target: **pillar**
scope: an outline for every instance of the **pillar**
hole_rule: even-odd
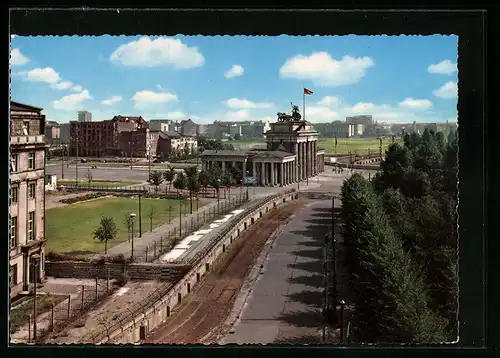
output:
[[[284,163],[280,163],[280,185],[283,186],[284,186],[285,181],[284,180]]]
[[[317,141],[314,141],[313,144],[313,176],[316,176],[317,174],[317,162],[316,147]]]
[[[242,177],[242,181],[246,176],[246,160],[243,161],[243,166],[242,171],[243,169]]]
[[[274,163],[270,163],[271,167],[271,185],[274,186],[275,184],[275,170]]]
[[[298,177],[298,166],[299,160],[298,147],[298,143],[294,143],[295,160],[293,164],[294,164],[294,169],[293,167],[294,173],[294,181],[296,181]]]
[[[262,185],[266,185],[266,167],[264,166],[264,162],[261,162],[260,165],[260,184]]]
[[[221,166],[222,172],[224,172],[226,167],[226,165],[224,164],[226,164],[224,160],[222,160],[221,163],[222,163]]]
[[[255,177],[256,177],[256,164],[253,160],[252,162],[252,176]]]

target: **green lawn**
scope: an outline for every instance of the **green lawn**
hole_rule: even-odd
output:
[[[48,251],[81,257],[89,256],[104,251],[104,244],[92,238],[92,233],[99,225],[101,216],[109,216],[114,219],[118,229],[117,239],[108,242],[108,248],[127,240],[127,229],[124,221],[126,216],[133,212],[137,215],[134,230],[136,236],[139,230],[139,219],[138,198],[107,197],[85,202],[77,203],[47,210],[46,215],[46,234]],[[178,216],[180,200],[155,199],[143,198],[141,201],[142,233],[148,232],[150,228],[150,223],[148,215],[150,208],[154,207],[153,229],[167,222],[169,218],[169,205],[172,205],[172,219]],[[183,205],[183,212],[189,212],[189,200],[187,205]],[[208,201],[199,199],[199,207],[203,206]],[[196,210],[196,204],[193,200],[193,209]]]
[[[335,150],[335,138],[320,138],[318,142],[318,147],[324,149],[326,155],[343,154],[353,153],[357,152],[357,154],[378,153],[380,144],[376,138],[338,138],[337,142],[337,146]],[[387,148],[392,142],[392,138],[387,138],[383,140],[383,153]],[[396,142],[401,140],[399,138],[395,138]]]
[[[10,311],[10,332],[13,333],[24,324],[28,323],[30,314],[33,314],[33,296],[27,296],[20,299],[13,304]],[[41,314],[50,310],[53,304],[55,306],[66,299],[67,299],[67,296],[55,295],[37,295],[37,316]]]
[[[119,187],[128,186],[142,183],[139,181],[124,180],[122,181],[105,181],[93,180],[90,184],[90,186],[97,187]],[[58,179],[57,182],[58,185],[74,185],[76,180],[63,179]],[[89,187],[89,181],[84,179],[78,181],[78,187]]]

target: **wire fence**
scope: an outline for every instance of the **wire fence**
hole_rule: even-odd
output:
[[[240,192],[240,195],[228,196],[226,200],[221,200],[216,204],[189,215],[189,217],[183,216],[179,216],[171,220],[169,218],[169,222],[178,224],[159,238],[148,245],[139,247],[133,252],[133,260],[137,262],[152,262],[156,260],[162,255],[168,252],[184,238],[202,227],[206,224],[218,218],[223,215],[229,214],[233,210],[248,202],[249,197],[247,192]]]
[[[112,283],[109,277],[106,279],[100,279],[96,278],[94,284],[81,285],[78,289],[78,293],[73,295],[68,295],[66,299],[56,305],[52,304],[49,310],[39,315],[34,320],[32,315],[30,315],[27,327],[23,327],[17,335],[16,339],[24,341],[28,343],[39,342],[48,337],[51,333],[58,332],[65,328],[69,322],[73,322],[74,327],[84,326],[84,319],[78,320],[81,316],[101,300],[113,292],[117,287],[116,283]]]

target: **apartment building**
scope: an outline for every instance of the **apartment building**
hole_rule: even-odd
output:
[[[163,154],[175,154],[179,155],[186,154],[193,154],[198,152],[197,140],[196,137],[189,136],[185,136],[178,132],[172,131],[165,132],[161,131],[151,131],[151,145],[157,156],[161,156]]]
[[[71,155],[87,157],[122,156],[127,157],[132,153],[132,157],[144,157],[148,155],[149,137],[149,125],[142,117],[124,116],[119,115],[110,120],[86,122],[70,121],[70,151]],[[137,135],[129,132],[138,132]],[[131,152],[130,146],[133,147]]]
[[[10,283],[10,297],[13,298],[23,291],[28,291],[30,283],[42,281],[45,277],[45,232],[44,228],[45,204],[44,180],[45,174],[45,152],[47,147],[44,134],[45,128],[45,116],[42,112],[42,108],[11,101],[10,108],[10,170],[9,227],[10,269],[9,273]]]

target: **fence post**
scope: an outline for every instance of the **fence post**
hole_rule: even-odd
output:
[[[108,293],[109,289],[110,273],[110,269],[107,269],[106,285],[106,290]]]
[[[31,326],[32,318],[32,314],[29,314],[28,332],[28,343],[31,343]]]
[[[96,280],[95,278],[96,284],[95,292],[96,294],[96,302],[98,299],[98,278],[96,275]]]
[[[145,255],[146,257],[145,258],[147,263],[148,261],[148,247],[146,247]]]
[[[84,295],[85,287],[86,286],[82,285],[82,289],[81,304],[81,310],[83,313],[84,303]]]
[[[204,224],[206,219],[205,218],[206,214],[206,210],[204,210],[203,213],[203,222]]]
[[[52,304],[51,307],[51,318],[50,331],[53,332],[54,330],[54,304]]]
[[[68,301],[67,316],[68,321],[70,317],[71,299],[71,295],[68,295]]]
[[[176,227],[174,227],[174,237],[176,237]]]
[[[160,242],[160,253],[164,252],[163,251],[163,238],[161,235]]]
[[[154,242],[154,246],[153,244],[154,248],[154,257],[156,257],[156,239]]]
[[[191,217],[191,225],[190,229],[192,232],[193,228],[193,219],[195,218]]]

